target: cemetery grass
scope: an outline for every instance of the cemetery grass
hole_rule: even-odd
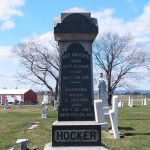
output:
[[[108,133],[103,131],[102,134],[102,142],[106,145],[107,145],[110,150],[150,150],[150,110],[150,106],[142,106],[138,105],[131,108],[130,108],[126,106],[119,108],[118,113],[118,127],[121,134],[125,136],[120,139],[116,140],[115,140],[113,136]],[[109,124],[110,126],[110,123],[108,119]]]
[[[15,146],[15,150],[19,150],[19,145],[15,143],[17,139],[21,138],[25,138],[29,139],[29,141],[28,146],[33,149],[33,148],[37,148],[39,150],[43,150],[45,144],[50,142],[52,137],[51,132],[52,131],[51,126],[53,122],[57,120],[57,111],[54,111],[52,106],[48,104],[48,108],[49,116],[47,119],[42,119],[41,116],[41,105],[26,105],[22,108],[18,108],[14,105],[11,105],[10,109],[6,110],[3,109],[3,106],[0,106],[0,150],[7,150]],[[139,103],[132,108],[127,107],[126,103],[125,102],[125,106],[121,108],[119,108],[119,114],[118,118],[119,128],[120,132],[124,134],[126,136],[125,137],[118,140],[115,140],[113,136],[108,132],[102,131],[102,143],[106,145],[107,146],[109,150],[150,150],[150,118],[149,113],[150,115],[150,103],[148,103],[149,105],[147,106],[142,107]],[[32,130],[27,129],[32,125],[33,122],[39,122],[39,126],[36,128]],[[111,123],[108,120],[109,124]]]
[[[45,118],[41,118],[41,105],[24,105],[23,108],[18,108],[14,105],[11,105],[9,109],[5,110],[4,111],[4,106],[0,106],[0,150],[7,150],[13,147],[16,149],[14,150],[20,150],[20,145],[16,144],[17,139],[29,139],[29,141],[28,146],[32,149],[36,148],[39,150],[43,150],[45,144],[50,142],[51,140],[51,124],[55,121],[56,121],[57,112],[53,110],[52,106],[48,105],[49,114],[50,114],[48,118],[44,119]],[[39,126],[38,127],[31,130],[27,129],[35,122],[39,122]]]

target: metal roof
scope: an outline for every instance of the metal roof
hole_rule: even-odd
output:
[[[30,90],[31,89],[0,89],[0,94],[23,94]]]

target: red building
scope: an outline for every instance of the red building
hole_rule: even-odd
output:
[[[4,105],[5,103],[5,97],[7,97],[8,102],[11,103],[15,103],[15,101],[21,101],[25,103],[37,103],[37,95],[33,90],[29,89],[0,89],[0,104]]]

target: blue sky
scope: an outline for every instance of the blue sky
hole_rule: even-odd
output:
[[[136,36],[139,41],[147,43],[150,43],[150,0],[102,0],[104,1],[97,0],[91,1],[93,0],[0,0],[0,71],[0,88],[6,87],[9,88],[13,88],[17,87],[22,88],[30,87],[30,85],[23,85],[17,82],[15,76],[19,68],[18,61],[11,57],[10,48],[18,43],[24,39],[30,38],[34,35],[41,36],[47,38],[48,32],[53,32],[54,24],[54,18],[58,16],[63,12],[72,8],[78,8],[92,13],[92,16],[98,18],[99,28],[99,34],[104,32],[113,31],[123,34],[129,32]],[[140,88],[149,89],[148,84],[143,82]],[[150,44],[146,46],[148,47],[150,46]]]

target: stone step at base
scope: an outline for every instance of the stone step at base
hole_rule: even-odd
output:
[[[52,143],[48,143],[47,145],[46,143],[44,150],[88,150],[86,149],[91,150],[109,150],[107,148],[103,143],[102,146],[73,146],[75,147],[71,146],[68,146],[64,147],[66,146],[60,147],[52,147]]]

